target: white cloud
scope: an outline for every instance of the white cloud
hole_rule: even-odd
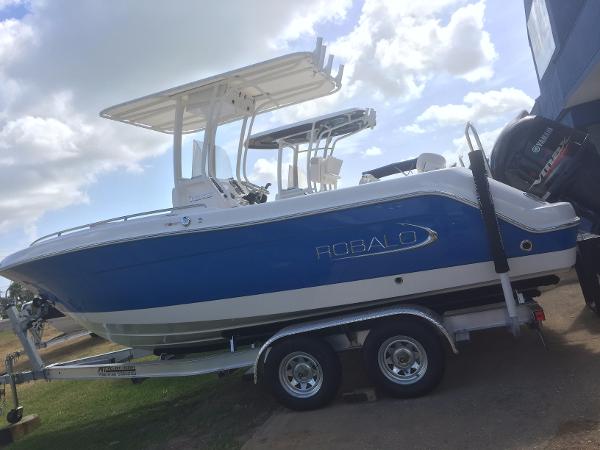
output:
[[[24,3],[24,0],[0,0],[0,11],[11,6],[15,6]]]
[[[470,92],[465,95],[462,104],[432,105],[417,117],[415,123],[399,128],[400,131],[422,133],[441,127],[453,127],[463,131],[467,121],[471,121],[478,128],[480,137],[484,150],[489,156],[497,137],[504,126],[508,122],[524,109],[529,110],[535,101],[522,91],[514,88],[504,88],[483,92]],[[463,157],[464,164],[468,165],[467,155],[468,148],[463,132],[452,141],[453,147],[442,152],[449,165],[459,162],[459,156]]]
[[[83,116],[72,110],[67,102],[59,107],[67,109],[56,117],[27,115],[6,122],[0,130],[0,192],[4,193],[0,201],[0,230],[4,231],[19,225],[31,229],[36,221],[46,211],[88,201],[85,188],[104,172],[118,168],[140,170],[139,163],[143,158],[160,153],[164,147],[164,138],[157,141],[139,136],[134,131],[128,137],[138,137],[139,147],[131,146],[124,142],[119,142],[119,138],[126,137],[129,133],[116,133],[108,123],[93,125]]]
[[[494,144],[498,136],[504,127],[503,126],[489,130],[486,130],[478,133],[483,149],[488,156],[490,155]],[[458,154],[466,154],[469,150],[465,136],[461,136],[456,138],[452,141]]]
[[[24,48],[26,44],[31,44],[33,39],[33,29],[27,24],[15,19],[8,19],[0,22],[0,69],[6,67],[25,50]]]
[[[462,104],[432,105],[416,118],[417,123],[432,123],[438,126],[444,126],[462,124],[468,121],[473,121],[483,124],[496,121],[506,115],[515,116],[522,110],[528,110],[533,106],[534,100],[522,91],[515,88],[501,88],[503,89],[484,92],[471,92],[465,95]]]
[[[379,99],[410,99],[420,96],[427,82],[436,74],[445,73],[472,81],[489,78],[493,73],[492,65],[497,55],[483,22],[485,6],[484,1],[459,7],[451,15],[447,24],[442,24],[441,15],[464,2],[460,0],[442,0],[422,2],[403,0],[365,0],[358,25],[349,34],[338,39],[332,46],[332,51],[345,58],[348,63],[346,74],[347,84],[353,85],[354,90],[368,89],[376,94]]]
[[[449,166],[455,163],[459,165],[459,157],[462,157],[464,163],[467,168],[469,164],[468,157],[469,148],[465,136],[463,135],[457,137],[452,140],[453,147],[441,153],[446,159],[448,166]],[[484,151],[489,158],[495,142],[503,127],[503,126],[485,130],[478,132]]]
[[[329,114],[341,109],[339,105],[343,93],[339,90],[337,93],[327,96],[281,109],[275,110],[269,117],[269,122],[276,125],[291,124],[300,121],[320,116],[320,115]]]
[[[380,156],[383,152],[382,151],[379,147],[375,146],[372,146],[365,150],[363,154],[366,157]]]
[[[276,111],[271,118],[274,123],[290,123],[349,106],[351,99],[358,95],[367,95],[380,102],[414,99],[421,96],[429,80],[437,75],[446,74],[472,82],[490,78],[493,74],[492,66],[497,56],[488,32],[484,30],[485,1],[464,5],[465,0],[432,0],[425,2],[402,0],[365,0],[358,23],[348,34],[340,37],[330,44],[328,50],[345,63],[343,89],[335,95]],[[455,9],[446,24],[442,23],[441,17],[451,9]],[[336,17],[323,12],[324,17]],[[287,37],[293,37],[294,33],[288,33]],[[418,132],[415,127],[410,132]]]
[[[254,163],[252,172],[249,177],[252,182],[256,184],[264,186],[268,183],[270,183],[275,186],[277,182],[277,161],[274,159],[259,158]]]
[[[410,124],[399,128],[400,133],[401,132],[413,134],[422,134],[426,132],[427,130],[420,125],[415,123],[414,124]]]
[[[347,12],[352,5],[352,0],[319,0],[319,1],[301,9],[296,10],[294,16],[279,35],[271,42],[271,46],[277,48],[286,48],[288,41],[296,40],[303,35],[316,36],[315,25],[325,22],[341,22],[346,18]]]
[[[484,0],[477,3],[468,5],[457,10],[452,16],[448,26],[441,29],[439,35],[443,48],[439,54],[441,66],[449,73],[463,78],[470,82],[491,78],[493,74],[492,62],[498,57],[488,32],[483,31],[485,6]]]
[[[100,119],[97,112],[107,106],[186,82],[281,54],[269,46],[277,37],[281,42],[314,33],[315,24],[331,20],[342,20],[350,0],[305,0],[300,4],[291,0],[263,0],[259,11],[254,3],[229,0],[218,2],[179,1],[175,4],[149,0],[141,4],[132,0],[119,1],[108,7],[100,0],[83,2],[32,0],[26,3],[28,12],[23,18],[0,21],[0,193],[0,230],[5,231],[19,226],[31,230],[36,222],[45,212],[88,201],[86,190],[101,174],[118,169],[142,170],[141,160],[168,150],[171,141],[164,135]],[[18,3],[14,0],[0,0],[0,9]],[[341,7],[343,11],[334,13],[334,7]]]

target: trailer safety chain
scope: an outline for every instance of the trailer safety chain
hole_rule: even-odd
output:
[[[31,322],[29,330],[34,340],[36,347],[40,347],[43,340],[43,336],[45,328],[45,320],[40,318],[35,320]]]

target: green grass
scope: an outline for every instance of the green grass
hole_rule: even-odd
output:
[[[53,449],[84,448],[88,449],[123,448],[188,448],[233,449],[241,447],[251,430],[265,420],[274,405],[270,398],[250,382],[244,381],[237,375],[221,379],[210,376],[147,380],[136,386],[128,380],[39,382],[29,388],[21,390],[22,403],[25,407],[25,413],[36,413],[42,418],[42,426],[15,444],[14,449]]]
[[[40,427],[14,444],[11,448],[18,449],[145,449],[173,448],[178,449],[239,449],[257,425],[263,423],[275,406],[275,402],[265,392],[250,381],[243,381],[239,372],[219,380],[215,375],[158,379],[149,379],[136,386],[128,380],[69,381],[36,382],[19,386],[20,401],[24,408],[24,414],[39,414],[42,423]],[[115,349],[115,345],[99,339],[84,338],[42,352],[45,361],[65,360]],[[16,348],[17,342],[12,334],[0,333],[0,349]],[[19,360],[19,369],[26,369],[27,360]],[[11,405],[10,391],[7,387],[8,405]]]
[[[21,391],[21,401],[25,408],[25,414],[37,413],[42,421],[42,426],[15,444],[14,449],[53,449],[84,448],[88,449],[123,448],[131,449],[144,448],[167,448],[237,449],[241,447],[252,430],[266,419],[274,406],[273,400],[251,382],[241,380],[239,373],[222,379],[212,376],[204,376],[164,379],[149,379],[138,385],[133,384],[128,380],[68,381],[39,382]]]

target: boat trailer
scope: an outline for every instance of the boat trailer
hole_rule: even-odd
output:
[[[6,373],[0,376],[0,400],[4,406],[6,399],[5,386],[10,386],[12,397],[12,407],[7,414],[7,422],[18,423],[23,416],[23,407],[19,401],[17,385],[33,381],[123,379],[130,379],[134,382],[149,378],[189,376],[213,373],[226,374],[237,369],[247,368],[247,373],[253,374],[255,383],[259,383],[262,368],[274,348],[291,337],[306,336],[327,341],[336,352],[354,349],[362,347],[370,329],[381,324],[408,319],[420,325],[423,330],[442,340],[453,353],[458,353],[456,342],[469,340],[472,331],[502,327],[512,329],[514,319],[508,315],[504,304],[500,303],[439,314],[428,308],[418,305],[405,305],[382,307],[362,312],[349,313],[322,319],[299,323],[283,328],[260,345],[253,344],[238,347],[234,337],[230,339],[228,350],[207,355],[179,355],[163,354],[149,362],[146,357],[153,355],[153,351],[128,348],[79,359],[51,364],[45,364],[28,330],[28,323],[23,320],[14,302],[3,298],[2,308],[9,317],[23,349],[5,356]],[[516,310],[518,326],[525,324],[537,328],[544,317],[543,309],[534,301],[518,294]],[[23,355],[28,357],[32,370],[23,372],[14,371],[14,362]]]

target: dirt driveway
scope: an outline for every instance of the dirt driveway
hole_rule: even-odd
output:
[[[473,336],[472,342],[461,344],[459,356],[449,355],[445,378],[439,388],[427,397],[409,400],[383,398],[371,403],[349,404],[340,401],[325,409],[304,413],[279,410],[262,426],[244,446],[243,450],[266,449],[344,449],[473,448],[600,448],[600,319],[585,308],[578,284],[569,284],[545,293],[540,301],[546,312],[545,335],[547,350],[542,346],[539,335],[527,329],[520,338],[515,339],[502,330],[483,332]],[[345,376],[353,386],[365,384],[364,375],[352,360],[356,355],[351,355],[345,365]]]

